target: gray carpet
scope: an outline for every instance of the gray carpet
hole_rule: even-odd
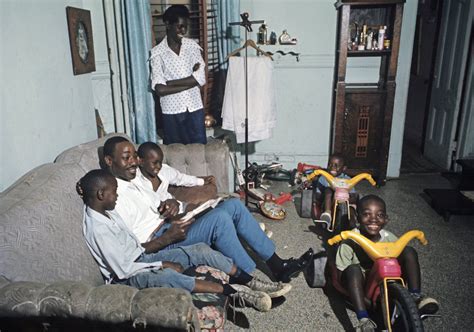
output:
[[[474,239],[474,217],[453,217],[448,224],[429,206],[421,195],[424,188],[438,188],[449,187],[448,181],[437,175],[417,174],[415,175],[404,175],[399,179],[388,181],[383,188],[374,188],[364,182],[356,188],[361,194],[374,193],[384,198],[387,203],[390,221],[387,228],[398,235],[412,229],[419,229],[424,231],[429,242],[427,247],[411,242],[417,250],[422,268],[423,293],[429,294],[440,302],[442,318],[432,318],[424,322],[426,331],[474,331],[474,312],[472,296],[474,292],[474,260],[470,245]],[[274,303],[275,307],[270,312],[261,313],[249,308],[238,309],[235,315],[236,323],[232,322],[234,315],[230,314],[224,330],[281,331],[331,331],[352,330],[352,324],[356,322],[354,313],[346,308],[341,298],[336,294],[324,294],[323,289],[312,289],[307,286],[304,277],[301,275],[292,281],[293,289],[286,297],[282,303]],[[264,221],[268,229],[272,231],[278,254],[284,258],[298,256],[310,247],[320,250],[322,241],[315,232],[311,219],[302,219],[298,217],[292,202],[288,202],[283,205],[287,208],[288,216],[284,221],[273,221],[257,215],[257,219]],[[291,190],[283,183],[275,182],[271,189],[274,193]]]

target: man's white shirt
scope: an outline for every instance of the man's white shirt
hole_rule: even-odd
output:
[[[168,191],[169,185],[188,186],[203,186],[204,180],[194,176],[183,174],[164,163],[158,175],[161,181],[161,183],[156,193],[153,189],[151,181],[144,177],[138,167],[136,177],[131,181],[125,181],[117,178],[118,187],[117,189],[118,197],[115,210],[122,218],[127,226],[142,243],[149,241],[151,235],[164,221],[158,211],[160,204],[168,199],[174,198]],[[179,213],[184,212],[184,205],[180,201],[180,206]]]
[[[164,220],[161,216],[158,211],[161,201],[159,196],[151,190],[140,187],[133,182],[121,180],[122,179],[117,178],[118,185],[117,190],[118,196],[115,210],[122,218],[127,226],[135,235],[141,243],[147,242],[150,236],[153,232]]]

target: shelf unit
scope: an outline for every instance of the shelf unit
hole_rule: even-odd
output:
[[[395,90],[396,86],[395,82],[396,76],[403,8],[404,0],[339,0],[336,4],[338,12],[338,23],[335,76],[334,81],[334,93],[332,139],[331,151],[343,154],[350,174],[369,172],[376,178],[379,184],[384,184],[386,177]],[[351,33],[351,27],[355,22],[373,27],[386,26],[391,42],[390,48],[381,50],[349,50],[349,44]],[[346,83],[347,63],[349,57],[380,57],[379,81],[372,83]]]

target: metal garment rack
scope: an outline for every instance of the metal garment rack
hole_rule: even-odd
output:
[[[249,48],[245,47],[244,66],[245,88],[245,120],[244,124],[245,128],[245,141],[244,145],[245,149],[245,165],[244,170],[249,166],[248,157],[248,49]],[[262,24],[266,21],[263,20],[249,21],[249,14],[245,12],[239,15],[243,20],[239,22],[232,22],[228,24],[231,26],[239,25],[245,28],[245,41],[249,40],[248,39],[248,32],[252,32],[252,24]],[[248,207],[248,180],[249,179],[245,178],[245,206]]]

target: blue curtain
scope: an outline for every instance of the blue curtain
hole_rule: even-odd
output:
[[[149,83],[149,67],[148,58],[152,43],[151,38],[151,16],[149,0],[134,0],[132,1],[122,0],[123,28],[125,55],[126,64],[128,73],[127,78],[130,115],[131,136],[135,142],[139,144],[146,141],[156,141],[156,128],[154,102]]]
[[[226,56],[233,50],[240,46],[240,26],[229,26],[229,22],[238,22],[241,20],[240,15],[240,0],[217,0],[217,32],[219,51],[219,63],[221,67],[226,68],[227,64],[225,60]]]

